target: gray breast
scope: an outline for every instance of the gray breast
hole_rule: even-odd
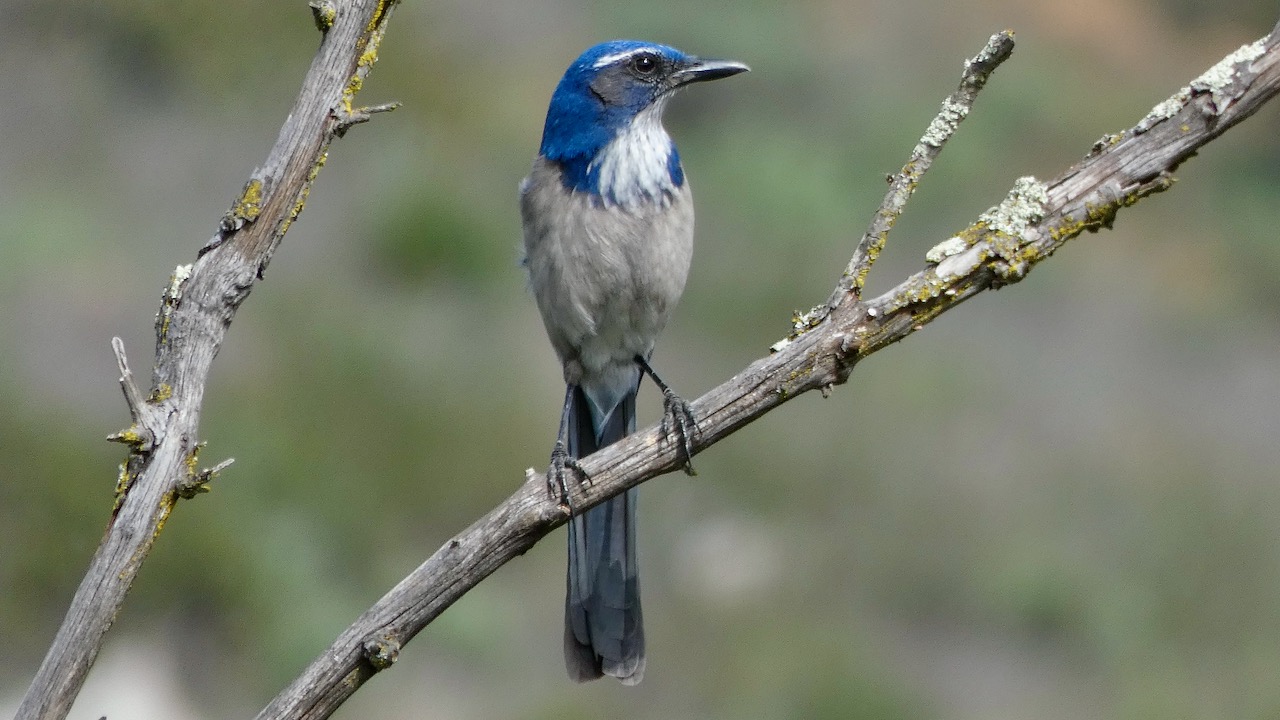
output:
[[[676,189],[664,206],[646,204],[633,207],[607,206],[587,192],[571,192],[563,186],[557,166],[539,157],[520,189],[527,268],[531,287],[552,343],[564,366],[567,382],[583,383],[617,370],[618,365],[631,366],[634,355],[648,355],[682,293],[692,255],[693,211],[688,184]]]

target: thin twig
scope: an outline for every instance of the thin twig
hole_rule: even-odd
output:
[[[340,137],[352,126],[369,121],[376,114],[394,111],[401,106],[401,102],[391,102],[356,108],[349,111],[343,111],[339,119],[340,123],[336,134]]]
[[[130,446],[138,453],[147,454],[155,447],[155,431],[152,427],[154,412],[146,400],[136,382],[128,363],[123,342],[120,337],[113,337],[111,343],[120,373],[119,381],[133,422],[129,428],[107,436],[108,441],[121,443]]]
[[[129,367],[123,342],[120,337],[112,337],[111,345],[116,358],[120,374],[119,380],[129,408],[131,415],[135,422],[141,421],[145,406],[145,399],[140,390]]]

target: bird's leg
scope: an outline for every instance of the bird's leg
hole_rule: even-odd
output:
[[[675,394],[671,389],[655,372],[644,357],[637,355],[635,359],[642,371],[651,378],[663,394],[664,414],[660,427],[665,436],[670,437],[674,429],[685,458],[683,470],[688,475],[692,476],[697,474],[691,463],[693,437],[697,430],[696,420],[687,402]]]
[[[566,388],[565,398],[557,438],[552,450],[547,477],[548,492],[559,500],[560,504],[568,508],[571,516],[577,514],[570,498],[566,477],[566,471],[571,471],[579,476],[582,481],[588,481],[589,477],[582,468],[577,459],[569,455],[566,445],[569,418],[572,411],[573,396],[576,386],[570,383]]]

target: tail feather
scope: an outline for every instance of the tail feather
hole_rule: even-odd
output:
[[[637,490],[633,489],[573,518],[568,525],[569,537],[564,649],[567,668],[572,679],[582,682],[609,675],[628,685],[640,682],[645,666],[644,642],[635,535]],[[581,389],[575,389],[568,431],[568,451],[571,456],[581,458],[635,430],[635,390],[629,392],[599,424],[593,421],[590,405]]]

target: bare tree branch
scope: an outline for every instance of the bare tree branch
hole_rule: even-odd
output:
[[[265,269],[284,234],[302,210],[311,184],[325,161],[328,144],[350,126],[391,107],[353,108],[352,100],[375,61],[380,43],[395,0],[319,0],[311,5],[324,38],[308,72],[301,91],[264,165],[254,173],[194,263],[178,267],[164,292],[156,323],[157,345],[150,392],[145,398],[132,376],[119,338],[112,342],[133,424],[108,438],[127,445],[131,453],[120,469],[115,504],[107,530],[58,632],[19,709],[18,720],[65,718],[131,585],[178,498],[200,493],[229,460],[199,471],[198,423],[208,371],[235,313]]]
[[[890,188],[855,251],[846,269],[822,312],[809,320],[815,323],[849,297],[860,298],[867,274],[883,249],[889,233],[919,183],[947,142],[971,110],[977,96],[994,70],[1011,55],[1014,45],[1014,34],[1010,29],[992,36],[981,52],[966,62],[960,85],[954,93],[943,101],[941,109],[912,152],[910,157],[900,172],[890,177]]]
[[[1109,228],[1118,211],[1172,185],[1171,172],[1198,149],[1245,118],[1280,91],[1280,26],[1269,36],[1239,49],[1153,110],[1131,129],[1102,138],[1082,161],[1048,182],[1023,177],[999,206],[989,209],[972,225],[928,251],[926,267],[881,296],[864,301],[859,298],[863,278],[924,167],[908,164],[898,177],[830,300],[796,321],[793,335],[775,345],[774,350],[691,404],[698,421],[695,450],[707,448],[786,401],[812,389],[826,393],[846,380],[858,360],[916,331],[942,313],[982,291],[1018,281],[1065,242],[1083,232]],[[520,490],[446,544],[355,621],[257,716],[261,720],[284,718],[326,718],[372,675],[394,663],[401,647],[468,590],[567,520],[567,511],[548,495],[544,476],[530,469]],[[630,436],[580,461],[592,483],[571,487],[573,506],[583,510],[653,477],[683,467],[683,453],[654,426]],[[957,105],[967,109],[989,73],[1011,50],[1012,35],[1001,33],[968,65],[955,106],[946,102],[936,122],[954,131]],[[928,143],[929,133],[912,158],[929,163],[941,146]]]

